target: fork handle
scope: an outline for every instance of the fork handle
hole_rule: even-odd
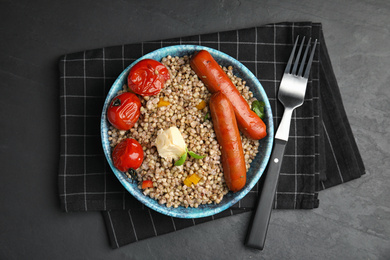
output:
[[[262,250],[264,246],[274,199],[281,167],[283,157],[285,148],[287,141],[278,139],[275,139],[274,147],[273,150],[268,167],[263,187],[251,225],[247,235],[246,245],[253,248]]]

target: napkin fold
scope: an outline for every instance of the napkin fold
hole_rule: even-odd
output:
[[[295,110],[292,119],[289,141],[287,145],[275,198],[274,209],[311,209],[319,206],[318,191],[361,177],[366,172],[344,109],[336,78],[333,71],[320,23],[302,22],[286,22],[243,29],[170,39],[129,44],[86,51],[65,55],[59,60],[60,78],[60,90],[61,146],[58,179],[61,206],[64,211],[102,211],[111,244],[115,248],[137,241],[171,232],[212,220],[252,210],[261,190],[263,177],[248,195],[231,208],[213,216],[197,219],[181,219],[166,216],[144,207],[124,189],[111,171],[104,157],[100,137],[100,117],[105,97],[116,78],[127,66],[143,55],[161,47],[182,44],[191,44],[207,46],[221,51],[237,59],[251,70],[259,80],[264,88],[271,104],[276,131],[283,113],[283,107],[277,99],[277,93],[282,76],[296,36],[319,39],[311,70],[304,104]]]

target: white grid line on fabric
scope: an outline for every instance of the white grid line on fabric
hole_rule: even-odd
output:
[[[239,60],[239,32],[240,31],[236,30],[236,46],[237,44],[236,49],[236,60]]]
[[[60,98],[84,98],[84,96],[81,95],[71,95],[63,96],[65,95],[60,95]],[[97,98],[101,99],[103,97],[99,96],[91,95],[86,95],[85,97],[88,98]],[[309,102],[314,100],[318,100],[320,98],[316,97],[315,97],[308,99],[304,99],[304,101]],[[272,100],[277,100],[277,98],[270,97],[267,99]],[[269,80],[273,82],[275,81],[273,80]],[[280,83],[280,81],[279,81],[275,83]],[[63,116],[62,114],[61,116]],[[80,116],[79,114],[78,116]]]
[[[288,28],[292,27],[293,30],[295,27],[295,23],[291,23],[293,24],[291,26],[286,24],[267,24],[263,26],[266,27],[270,27],[274,26],[272,27]],[[312,28],[313,25],[300,25],[297,27],[302,28]]]
[[[318,98],[306,98],[305,97],[304,102],[311,102],[315,100],[318,100]],[[274,100],[278,101],[278,98],[274,97],[276,98],[273,97],[267,98],[270,100],[276,101]]]
[[[296,175],[297,171],[297,161],[298,157],[294,156],[294,179],[295,191],[297,190],[297,178],[298,176]],[[296,24],[292,23],[292,36],[293,42],[294,40],[294,33],[295,25]],[[297,195],[295,192],[294,196],[294,203],[293,208],[296,209],[296,205]],[[295,154],[297,154],[297,138],[294,138],[295,142]],[[295,127],[295,136],[296,134],[296,126],[297,120],[295,117],[294,121]],[[294,110],[294,114],[296,118],[296,111],[296,110]]]
[[[234,44],[233,42],[223,41],[214,41],[209,40],[205,41],[202,41],[203,44],[219,44],[217,43],[224,44]],[[199,39],[198,41],[194,40],[182,40],[182,43],[179,44],[185,44],[199,44]],[[280,43],[276,43],[274,44],[278,46],[293,46],[293,44]],[[178,42],[176,41],[163,41],[163,44],[178,44]],[[271,46],[275,45],[272,43],[259,42],[259,45]],[[253,42],[249,42],[243,41],[244,42],[240,42],[240,44],[253,45],[255,44]],[[161,42],[156,41],[149,41],[144,43],[149,44],[157,44]]]
[[[299,157],[294,156],[294,165],[295,163],[294,171],[295,191],[297,190],[297,174],[296,176],[297,170],[297,158]],[[296,191],[294,194],[294,203],[293,207],[295,210],[296,206],[296,202],[297,196]],[[296,24],[292,23],[292,36],[293,42],[294,40],[294,33],[295,25]],[[295,154],[297,154],[297,138],[295,138]],[[296,131],[296,127],[297,119],[295,119],[297,118],[293,119],[295,124],[295,131]],[[296,110],[294,110],[294,114],[296,118]],[[296,132],[295,133],[296,136]]]
[[[75,79],[105,79],[105,77],[94,76],[62,76],[59,78]],[[115,79],[118,77],[106,77],[108,79]]]
[[[302,176],[310,176],[314,177],[314,174],[308,173],[297,173],[293,172],[295,173],[290,173],[280,172],[281,175],[289,176],[293,175]]]
[[[280,65],[284,65],[288,64],[284,61],[275,61],[257,60],[240,60],[241,63],[248,63],[253,64],[251,63],[258,64],[272,64],[274,63]],[[79,76],[74,75],[70,76],[60,76],[60,78],[64,78],[64,77],[68,78],[81,79],[83,78],[83,76]],[[94,76],[86,76],[86,78],[91,79],[101,79],[104,77]],[[102,61],[103,59],[99,58],[101,59],[90,59],[92,60],[86,59],[86,61]],[[107,77],[107,79],[115,79],[118,77]],[[313,63],[318,62],[320,62],[317,60],[313,60]],[[116,59],[117,61],[121,61],[123,59]],[[109,61],[111,59],[106,59],[106,61]],[[131,61],[135,61],[135,59],[131,59]]]
[[[277,191],[276,193],[275,191],[275,196],[277,192],[277,194],[286,194],[291,195],[289,194],[294,195],[307,195],[311,196],[315,194],[315,192],[290,192]],[[250,191],[249,192],[249,193],[253,193],[256,192],[252,190]]]
[[[282,82],[281,81],[281,79],[277,80],[278,79],[274,80],[276,79],[269,79],[259,78],[257,79],[261,82],[267,82],[274,83],[276,81],[278,83]],[[319,83],[319,79],[310,79],[308,82],[310,83],[314,81],[316,82],[318,81]],[[313,97],[313,99],[319,99],[319,97]]]
[[[65,212],[67,212],[68,211],[67,206],[66,187],[66,183],[67,165],[67,158],[65,155],[64,160],[64,173],[63,171],[64,177],[64,195],[65,193],[64,200]],[[65,77],[63,81],[64,97],[64,112],[66,116],[67,107],[66,100],[67,102],[66,95],[66,79]],[[67,132],[67,117],[64,117],[64,133],[66,136]],[[64,64],[63,68],[64,72],[64,75],[66,75],[66,63],[67,57],[65,54],[64,59]],[[67,143],[65,140],[64,145],[64,151],[66,155],[67,153]]]
[[[307,102],[313,102],[314,100],[318,100],[318,98],[315,98],[312,97],[308,98],[304,98],[304,102],[306,103]]]
[[[289,157],[295,157],[293,156],[299,157],[303,157],[314,158],[315,157],[314,153],[313,155],[306,155],[294,154],[290,155],[288,154],[284,154],[284,156]]]
[[[240,60],[241,63],[254,63],[258,64],[260,63],[267,64],[271,64],[275,63],[280,65],[287,64],[287,62],[283,61],[277,61],[257,60]],[[117,58],[106,58],[105,61],[134,61],[137,59]],[[70,78],[83,78],[83,76],[75,76],[77,75],[69,76],[65,76],[63,75],[59,77],[61,78],[65,78],[63,77]],[[103,61],[103,58],[97,58],[87,59],[86,57],[85,61]],[[74,59],[76,60],[71,60],[67,61],[69,64],[69,62],[78,61],[83,61],[83,59]],[[103,77],[93,76],[85,76],[88,78],[96,78],[98,79]],[[319,62],[319,60],[313,59],[313,64]],[[106,77],[110,79],[112,78],[114,79],[117,77]],[[261,43],[258,43],[258,45],[261,45]]]
[[[105,65],[105,48],[102,49],[103,61],[103,76],[104,80],[103,85],[103,96],[105,95],[106,91],[106,82]],[[107,175],[105,174],[104,177],[104,193],[105,191],[104,198],[104,203],[103,201],[104,206],[103,206],[105,211],[107,208],[106,196],[107,186]],[[105,162],[104,165],[104,170],[105,172],[107,171],[106,167],[107,167]],[[123,65],[123,62],[122,63]]]
[[[258,46],[257,27],[255,27],[255,59],[257,62],[258,58],[257,49]],[[258,67],[256,62],[255,64],[255,74],[256,78],[258,78],[258,74],[257,70],[258,71],[257,69]]]
[[[291,135],[288,137],[293,138],[301,138],[306,139],[307,138],[312,139],[316,137],[314,135],[310,136],[303,136]]]
[[[84,175],[79,174],[73,174],[67,173],[65,174],[60,174],[57,176],[62,177],[80,177]],[[91,173],[85,173],[85,175],[89,176],[102,175],[106,175],[106,173],[104,172],[98,173],[100,172],[95,172]]]
[[[313,196],[314,194],[314,192],[310,193],[312,192],[287,192],[277,191],[276,193],[280,194],[293,195],[295,194],[300,195],[306,195]]]
[[[123,60],[130,61],[134,61],[137,59],[133,58],[106,58],[106,61],[119,61]],[[96,58],[86,58],[86,61],[100,61],[104,59],[102,58],[98,58],[98,57]],[[84,60],[82,59],[72,59],[67,61],[68,63],[73,62],[81,62]]]
[[[87,197],[86,193],[87,187],[87,179],[85,173],[86,175],[86,164],[87,166],[86,159],[86,139],[85,137],[83,141],[84,149],[84,161],[83,159],[84,167],[84,193],[85,191],[84,199],[84,203],[85,211],[89,210],[88,209],[87,202]],[[86,52],[84,50],[83,56],[84,60],[83,61],[83,68],[84,78],[86,75],[86,65],[85,56]],[[86,95],[86,78],[85,77],[83,82],[84,84],[84,95]],[[85,115],[87,110],[86,107],[86,98],[84,98],[84,112],[83,114]],[[86,133],[86,117],[84,117],[84,136]]]
[[[276,62],[276,44],[275,46],[276,40],[276,29],[275,24],[273,28],[274,33],[273,52],[273,61]],[[274,63],[274,96],[277,97],[277,91],[278,89],[276,83],[276,63]],[[274,105],[275,111],[275,115],[278,115],[277,105],[277,101],[275,98]],[[275,209],[276,207],[277,209],[277,191],[274,196]]]
[[[117,248],[119,248],[118,239],[117,241],[116,233],[111,217],[110,213],[108,210],[107,213],[109,217],[110,224],[113,232],[114,238],[114,240],[116,244]]]
[[[340,168],[334,151],[333,146],[330,139],[328,132],[325,125],[323,121],[322,122],[323,128],[327,138],[326,139],[328,140],[332,153],[334,160],[335,160],[339,175],[341,179],[341,182],[344,183],[344,182]]]
[[[294,115],[290,118],[300,120],[312,120],[316,117],[320,117],[318,115],[309,117],[295,117]],[[278,118],[278,119],[282,117],[283,116],[274,116],[274,118]]]
[[[135,237],[136,241],[138,241],[138,237],[136,231],[132,218],[131,214],[131,210],[128,210],[128,213],[129,217],[132,227]]]
[[[282,65],[286,65],[288,64],[284,61],[273,61],[259,60],[261,61],[253,60],[240,60],[241,63],[247,63],[264,64],[275,64]],[[313,60],[313,62],[318,62],[318,60]]]
[[[90,195],[101,195],[105,192],[77,192],[76,194],[76,192],[74,193],[60,194],[61,197],[66,196],[70,197],[68,196],[72,196],[85,195],[83,194]],[[108,194],[121,194],[124,192],[120,191],[113,191],[109,192],[106,192]]]
[[[297,190],[298,183],[297,178],[297,174],[296,176],[297,170],[297,161],[298,157],[295,156],[294,161],[294,170],[295,176],[294,180],[295,190]],[[295,154],[297,154],[297,138],[292,138],[295,140],[294,144]],[[294,126],[295,136],[297,133],[297,121],[295,118],[294,122]],[[294,198],[294,203],[293,208],[296,209],[297,196],[295,193]],[[294,110],[294,114],[296,114],[296,110]]]
[[[154,222],[153,217],[152,217],[150,209],[148,209],[148,211],[151,221],[154,231],[156,237],[158,235],[157,232]]]

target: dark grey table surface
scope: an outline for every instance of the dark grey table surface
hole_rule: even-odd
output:
[[[390,2],[386,0],[363,0],[343,1],[337,0],[267,1],[155,1],[20,1],[0,0],[0,168],[0,259],[258,259],[390,259],[390,121],[389,117],[390,81]],[[243,28],[281,21],[313,21],[322,23],[330,55],[350,122],[367,169],[367,174],[360,179],[320,192],[320,208],[307,211],[277,210],[272,215],[265,249],[261,252],[244,247],[243,243],[250,214],[246,213],[193,227],[174,233],[149,239],[113,250],[109,245],[101,213],[64,213],[60,210],[57,192],[57,177],[59,150],[59,86],[57,64],[58,58],[63,54],[89,49],[135,42]]]

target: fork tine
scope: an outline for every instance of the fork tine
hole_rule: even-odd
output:
[[[295,50],[298,42],[299,36],[300,35],[298,35],[295,42],[293,49],[290,56],[284,73],[290,73],[290,70],[294,56]]]
[[[310,48],[311,39],[310,37],[307,45],[305,49],[304,55],[302,59],[301,66],[300,64],[299,70],[297,76],[302,76],[303,69],[305,64],[306,59],[309,48]]]
[[[317,42],[317,38],[314,43],[314,45],[310,55],[309,61],[308,61],[304,76],[304,78],[308,78],[309,76],[309,74],[310,70],[314,55],[316,47]]]
[[[291,73],[291,74],[296,75],[296,73],[298,65],[300,58],[301,53],[303,46],[305,38],[305,35],[302,40],[302,43],[301,44],[296,58],[295,61],[292,72]]]

